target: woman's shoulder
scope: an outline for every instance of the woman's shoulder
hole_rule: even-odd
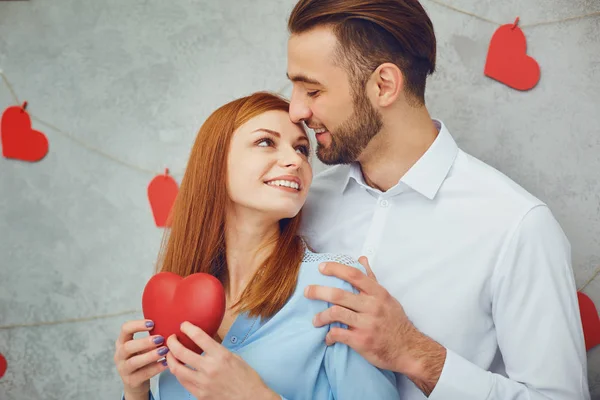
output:
[[[301,275],[314,279],[316,278],[320,281],[324,280],[329,281],[336,281],[338,286],[343,285],[344,281],[338,278],[321,274],[318,268],[321,263],[330,262],[334,262],[350,266],[355,268],[366,274],[366,270],[358,261],[358,260],[351,256],[346,254],[336,253],[320,253],[314,252],[307,247],[306,246],[301,267]]]

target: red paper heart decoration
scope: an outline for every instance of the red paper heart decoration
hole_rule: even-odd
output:
[[[578,291],[577,293],[581,318],[582,322],[584,336],[585,340],[586,352],[600,343],[600,319],[596,308],[592,300],[584,293]]]
[[[178,186],[176,181],[172,177],[168,175],[168,170],[165,170],[165,174],[154,177],[148,186],[147,191],[148,196],[155,222],[158,227],[167,227],[171,225],[170,217],[170,213],[178,193]]]
[[[5,158],[22,160],[23,161],[35,162],[44,158],[48,152],[48,140],[44,134],[38,131],[32,129],[30,116],[25,110],[27,104],[26,102],[21,106],[10,106],[3,112],[0,124],[0,136],[2,144],[2,153]]]
[[[1,353],[0,356],[0,377],[1,379],[4,375],[7,369],[7,361]]]
[[[518,17],[514,24],[506,24],[499,27],[496,31],[491,39],[484,71],[485,75],[502,83],[512,88],[523,91],[531,89],[539,82],[540,76],[540,68],[536,60],[526,54],[526,39],[521,29],[517,27]]]
[[[142,298],[142,306],[144,318],[152,320],[155,324],[150,333],[154,335],[160,335],[167,339],[170,335],[175,334],[180,342],[187,348],[200,354],[202,350],[186,335],[180,331],[180,326],[184,321],[188,321],[204,330],[209,335],[213,337],[219,328],[224,316],[226,303],[224,289],[220,281],[213,276],[205,273],[196,273],[183,278],[175,273],[167,272],[160,272],[152,277],[145,286]]]

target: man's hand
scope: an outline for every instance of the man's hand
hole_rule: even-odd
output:
[[[188,349],[179,342],[174,334],[167,339],[167,345],[170,350],[166,357],[171,372],[185,388],[198,400],[210,400],[215,399],[232,400],[281,399],[276,393],[270,390],[255,371],[239,356],[231,352],[212,338],[200,328],[188,322],[184,322],[181,327],[181,331],[185,334],[203,350],[204,354],[200,355]]]
[[[322,300],[335,305],[315,316],[314,326],[322,326],[335,322],[347,325],[348,329],[332,327],[326,338],[327,345],[339,342],[350,346],[372,364],[380,368],[404,374],[416,384],[426,395],[430,394],[439,379],[445,361],[446,351],[444,347],[417,330],[407,317],[401,304],[384,288],[378,283],[375,276],[371,270],[366,257],[360,257],[359,262],[366,268],[367,276],[355,268],[340,263],[330,262],[321,264],[320,269],[323,274],[337,277],[349,283],[358,290],[359,295],[341,289],[319,286],[308,286],[305,290],[305,296],[310,299]]]

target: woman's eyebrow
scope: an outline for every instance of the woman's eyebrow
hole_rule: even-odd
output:
[[[270,133],[280,138],[281,136],[279,132],[264,128],[259,128],[255,130],[250,133],[254,133],[259,131],[262,131]]]

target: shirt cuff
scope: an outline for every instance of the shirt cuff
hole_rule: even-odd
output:
[[[153,396],[151,391],[150,390],[148,400],[155,400]],[[126,400],[124,396],[124,393],[122,393],[122,400]]]
[[[428,400],[483,400],[487,399],[492,389],[494,382],[494,378],[492,373],[484,370],[448,349],[446,349],[446,357],[441,375]]]

